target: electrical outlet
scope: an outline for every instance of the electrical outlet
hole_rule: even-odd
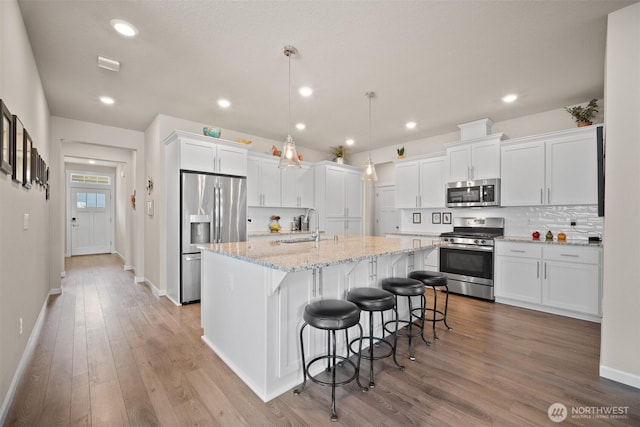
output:
[[[19,335],[22,335],[23,333],[23,319],[21,316],[19,319]]]
[[[576,226],[577,224],[577,220],[574,219],[570,221],[570,225],[572,226]]]

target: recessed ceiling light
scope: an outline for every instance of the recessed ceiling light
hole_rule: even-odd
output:
[[[100,96],[100,98],[99,98],[102,103],[107,105],[111,105],[115,103],[115,101],[113,98],[106,96]]]
[[[345,141],[346,145],[350,146],[354,144],[356,142],[352,139],[348,139]]]
[[[303,123],[298,123],[295,125],[296,129],[300,130],[304,130],[306,127],[307,126]]]
[[[88,163],[91,164],[96,164],[96,161],[94,160],[88,160]]]
[[[307,86],[304,86],[299,89],[300,96],[301,95],[307,97],[311,96],[313,93],[313,89]]]
[[[414,129],[416,126],[417,125],[416,122],[410,121],[405,124],[406,128],[410,129]]]
[[[508,103],[514,102],[518,97],[516,94],[509,94],[505,96],[502,99],[503,102]]]
[[[223,108],[229,108],[231,104],[231,103],[229,100],[225,99],[219,99],[217,102],[220,107]]]
[[[138,31],[136,27],[126,21],[119,19],[113,19],[109,22],[115,30],[120,34],[126,37],[133,37],[137,35]]]

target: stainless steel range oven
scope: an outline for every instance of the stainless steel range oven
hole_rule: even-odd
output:
[[[504,218],[472,218],[464,217],[453,219],[454,231],[441,234],[441,241],[448,243],[440,248],[440,271],[448,276],[448,286],[450,292],[466,295],[488,300],[494,300],[493,278],[494,274],[494,237],[504,235]]]

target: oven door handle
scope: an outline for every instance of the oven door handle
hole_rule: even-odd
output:
[[[442,246],[441,247],[441,248],[448,249],[461,249],[482,252],[493,252],[494,250],[493,246],[480,246],[476,245],[456,244],[446,244]]]

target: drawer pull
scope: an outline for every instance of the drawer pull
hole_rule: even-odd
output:
[[[573,254],[560,254],[560,256],[567,257],[579,258],[579,255]]]
[[[525,253],[525,250],[516,250],[512,249],[509,251],[516,253]]]

